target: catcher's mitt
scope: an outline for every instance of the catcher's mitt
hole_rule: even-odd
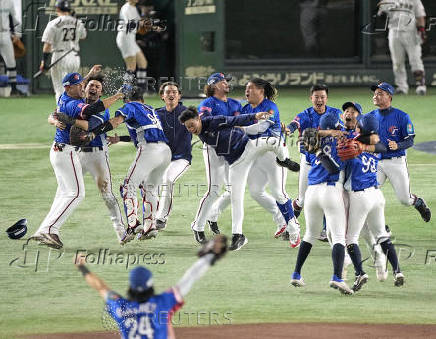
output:
[[[352,159],[356,157],[362,153],[365,149],[363,144],[357,140],[353,139],[346,139],[338,142],[337,147],[337,153],[341,160],[344,161]]]
[[[144,35],[149,32],[152,31],[153,27],[152,20],[150,19],[143,19],[139,21],[138,24],[137,34],[142,35]]]
[[[14,55],[16,59],[24,57],[26,54],[26,49],[22,41],[18,38],[14,39],[13,40]]]
[[[211,263],[212,266],[218,259],[219,259],[223,256],[224,256],[227,250],[227,237],[223,235],[217,235],[212,239],[210,240],[205,244],[203,246],[198,252],[198,256],[201,257],[206,255],[210,253],[214,255],[214,257]]]
[[[94,133],[86,131],[76,126],[72,126],[70,130],[70,145],[77,146],[87,146],[95,137]]]
[[[320,138],[318,134],[318,130],[314,128],[308,128],[303,131],[302,137],[301,135],[300,140],[300,142],[304,144],[304,148],[307,152],[312,153],[314,154],[320,147]]]

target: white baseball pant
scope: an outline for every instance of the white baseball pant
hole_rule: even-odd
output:
[[[378,162],[377,173],[377,180],[380,186],[384,184],[387,178],[388,178],[392,186],[399,201],[403,204],[409,206],[414,204],[415,200],[415,196],[410,193],[410,182],[407,164],[406,155],[401,157],[381,160]]]
[[[174,183],[189,169],[190,165],[188,161],[184,159],[180,159],[171,161],[163,176],[163,181],[161,187],[158,211],[155,218],[166,222],[170,214],[172,208],[173,198]]]
[[[53,167],[56,177],[58,185],[55,197],[49,212],[34,235],[37,236],[43,233],[47,233],[59,235],[60,228],[69,216],[79,204],[85,196],[85,189],[81,164],[78,153],[72,145],[64,145],[62,150],[56,150],[54,143],[50,151],[50,161]]]
[[[306,192],[308,185],[308,174],[310,170],[311,166],[307,161],[306,158],[305,154],[300,154],[300,164],[299,179],[298,188],[299,186],[298,197],[298,201],[296,202],[298,206],[303,207],[304,205],[304,201]]]
[[[64,90],[62,83],[63,78],[69,73],[78,71],[80,66],[80,56],[75,51],[71,52],[50,69],[50,73],[52,80],[53,87],[55,92],[56,100],[57,104],[59,97],[63,94]],[[60,52],[54,52],[52,55],[51,62],[52,64],[69,51],[62,51]]]
[[[7,76],[10,83],[16,83],[16,78],[17,74],[16,71],[16,63],[13,46],[10,33],[9,32],[0,32],[0,54],[4,60],[6,67]]]

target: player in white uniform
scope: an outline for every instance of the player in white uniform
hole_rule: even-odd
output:
[[[8,79],[12,89],[11,95],[25,95],[21,91],[17,89],[16,73],[16,63],[12,41],[21,37],[21,27],[20,20],[17,14],[12,0],[2,0],[0,10],[0,53],[5,62]],[[10,31],[10,15],[12,19],[12,24],[14,28],[14,32]]]
[[[50,68],[50,72],[57,103],[64,90],[62,80],[67,73],[77,72],[80,66],[79,45],[79,41],[86,38],[87,33],[83,23],[80,19],[71,16],[71,8],[69,0],[57,0],[56,5],[56,11],[58,18],[50,21],[44,31],[42,39],[43,44],[43,60],[41,61],[40,70],[44,70],[48,69],[49,65],[57,62],[54,66]]]
[[[423,6],[421,0],[383,0],[378,3],[379,9],[378,14],[387,14],[389,21],[389,47],[392,60],[395,83],[397,87],[396,92],[399,94],[407,94],[409,87],[407,80],[406,61],[406,54],[416,82],[416,94],[425,96],[426,92],[425,76],[421,45],[425,42],[426,36],[425,24],[426,14]]]
[[[96,183],[104,202],[108,209],[111,220],[119,242],[123,236],[125,231],[118,202],[112,191],[112,182],[111,173],[109,165],[109,158],[108,145],[104,135],[100,135],[87,146],[81,147],[77,147],[83,175],[89,172]],[[95,77],[89,79],[85,89],[85,98],[87,104],[92,104],[100,100],[103,90],[101,77]],[[89,120],[90,126],[96,126],[110,119],[108,108],[107,110],[98,115],[93,115]],[[65,124],[55,119],[50,114],[48,122],[64,130]]]
[[[137,85],[143,88],[146,86],[147,76],[147,61],[142,51],[136,42],[136,38],[137,30],[140,24],[141,19],[138,11],[136,7],[138,0],[127,0],[125,4],[121,7],[119,18],[120,18],[120,23],[118,26],[118,33],[116,39],[116,43],[123,57],[126,67],[126,71],[124,78],[125,83],[132,83],[136,81]]]

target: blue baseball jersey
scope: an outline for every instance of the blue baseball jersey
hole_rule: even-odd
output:
[[[162,142],[169,143],[162,128],[160,119],[151,106],[138,102],[129,102],[120,108],[115,112],[115,116],[121,115],[125,118],[125,122],[133,141],[135,145],[140,142],[145,141],[149,143],[158,142]],[[131,129],[135,130],[135,134],[130,133]]]
[[[227,98],[227,101],[223,101],[213,96],[212,96],[205,99],[200,103],[198,107],[198,111],[200,116],[210,116],[208,115],[215,116],[219,115],[222,116],[233,116],[241,114],[242,108],[241,103],[237,100],[231,98]]]
[[[96,115],[92,115],[89,119],[89,126],[88,130],[92,130],[93,129],[99,125],[109,120],[110,116],[109,109],[106,109],[104,112]],[[106,139],[106,133],[105,133],[98,135],[95,139],[90,142],[89,146],[94,147],[102,146],[107,144]]]
[[[312,106],[306,109],[302,112],[298,114],[291,123],[296,123],[299,130],[300,136],[306,128],[318,128],[320,119],[323,114],[332,114],[337,115],[339,120],[340,120],[341,111],[335,107],[326,106],[326,111],[322,114],[317,113]],[[302,144],[300,144],[300,153],[307,154]],[[309,160],[307,155],[305,159]]]
[[[156,109],[156,113],[159,117],[162,125],[163,130],[168,140],[172,155],[171,162],[179,159],[184,159],[191,163],[192,157],[192,148],[191,143],[192,139],[192,135],[178,119],[180,115],[183,111],[187,109],[181,102],[176,107],[172,112],[167,111],[166,106]]]
[[[88,106],[83,99],[75,99],[68,96],[65,91],[58,100],[57,107],[57,111],[64,113],[74,118],[80,118],[83,110]],[[69,132],[72,125],[67,125],[64,131],[58,128],[56,129],[55,138],[54,137],[55,142],[69,144]]]
[[[141,303],[135,301],[131,301],[126,299],[114,292],[110,291],[106,297],[106,308],[108,312],[117,323],[121,334],[122,338],[127,339],[133,338],[140,339],[167,339],[171,325],[171,315],[183,305],[181,298],[177,299],[174,288],[161,294],[152,296],[147,302]]]
[[[362,152],[359,156],[353,159],[347,160],[345,163],[345,179],[344,188],[349,191],[358,191],[363,190],[367,188],[374,187],[378,187],[377,176],[377,169],[378,161],[381,155],[366,152]],[[350,133],[346,136],[349,140],[357,136],[357,133],[353,130],[346,130]]]
[[[394,107],[383,110],[377,109],[368,113],[375,116],[379,122],[379,133],[380,141],[385,144],[388,150],[387,152],[380,155],[383,160],[406,155],[406,150],[402,149],[395,150],[390,150],[388,146],[389,142],[388,140],[394,141],[398,143],[403,141],[407,138],[415,135],[414,127],[408,114]]]
[[[254,139],[260,137],[270,137],[268,136],[281,137],[281,127],[279,111],[277,105],[269,99],[264,99],[259,105],[254,108],[249,104],[246,104],[242,109],[242,114],[250,114],[262,112],[270,112],[271,110],[275,113],[267,120],[271,123],[271,126],[265,131],[256,135],[249,135],[249,138]]]
[[[237,116],[204,116],[201,118],[202,124],[202,129],[199,138],[205,143],[214,147],[217,155],[223,156],[228,163],[231,164],[237,160],[242,154],[249,139],[243,131],[239,128],[234,128],[234,126],[245,126],[251,124],[255,118],[255,114],[244,114]]]
[[[308,175],[308,185],[316,185],[324,182],[329,184],[333,184],[337,182],[343,182],[343,175],[344,163],[342,162],[337,154],[336,146],[337,142],[335,138],[331,137],[324,137],[321,141],[321,145],[323,153],[329,156],[332,161],[336,164],[340,171],[334,174],[330,174],[328,172],[317,158],[315,154],[307,153],[306,157],[309,161],[311,165]]]

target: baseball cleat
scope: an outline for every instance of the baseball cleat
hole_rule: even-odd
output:
[[[285,224],[281,226],[278,226],[278,227],[274,235],[274,238],[276,238],[280,237],[283,233],[284,232],[286,231],[287,225]]]
[[[167,225],[166,226],[166,221],[158,219],[156,221],[156,228],[159,232],[160,231],[165,229]]]
[[[362,287],[363,285],[367,283],[368,279],[368,275],[366,273],[362,275],[357,275],[355,278],[355,280],[352,289],[355,292],[359,291]]]
[[[297,202],[298,199],[296,199],[292,201],[292,205],[294,212],[295,219],[296,218],[298,218],[301,213],[302,209],[303,208],[299,206]]]
[[[141,231],[141,226],[139,225],[134,227],[129,227],[126,229],[120,242],[121,245],[123,245],[130,241],[134,239],[136,234]]]
[[[320,234],[318,238],[318,240],[324,242],[328,242],[327,234],[325,229],[323,229]]]
[[[295,162],[288,158],[282,161],[277,158],[276,157],[276,162],[279,166],[284,167],[285,167],[291,171],[296,172],[300,171],[300,167],[299,163]]]
[[[241,249],[242,247],[248,243],[248,239],[242,234],[233,234],[232,237],[232,242],[229,248],[229,250],[234,251]]]
[[[422,218],[425,222],[429,222],[431,218],[431,211],[428,207],[425,202],[422,198],[417,198],[414,204],[415,209],[417,209],[420,214]]]
[[[125,229],[123,225],[114,225],[114,230],[115,230],[118,241],[121,243],[121,241],[124,235],[125,231]]]
[[[284,232],[283,232],[281,236],[283,241],[289,241],[289,233],[290,232],[286,231]]]
[[[380,251],[376,251],[375,254],[375,259],[374,264],[376,271],[376,276],[379,281],[384,281],[386,280],[388,276],[388,272],[386,264],[386,260],[387,260],[386,256]]]
[[[57,249],[61,249],[63,247],[63,243],[60,240],[57,234],[41,233],[38,238],[39,243],[46,246]]]
[[[294,272],[291,277],[291,279],[290,284],[295,287],[301,287],[305,286],[304,280],[303,279],[299,273],[295,272]]]
[[[403,286],[404,284],[404,275],[400,272],[399,272],[394,275],[394,286],[399,287]]]
[[[422,95],[422,96],[426,95],[426,89],[427,89],[425,85],[420,85],[418,86],[417,86],[416,90],[416,94],[418,95]]]
[[[208,222],[210,230],[215,234],[220,234],[220,232],[217,222],[207,220],[209,221],[206,222]]]
[[[299,232],[295,233],[290,233],[289,236],[289,243],[291,248],[298,248],[300,246],[301,240]]]
[[[397,87],[395,90],[395,95],[406,95],[408,94],[408,90]]]
[[[200,244],[205,244],[207,241],[204,231],[199,231],[193,230],[195,240]]]
[[[387,225],[385,225],[385,229],[387,233],[389,236],[390,237],[392,237],[392,233],[389,226]]]
[[[335,288],[333,289],[338,289],[342,294],[347,295],[351,295],[354,293],[352,289],[350,289],[346,283],[335,275],[333,275],[332,279],[330,282],[330,287]]]

